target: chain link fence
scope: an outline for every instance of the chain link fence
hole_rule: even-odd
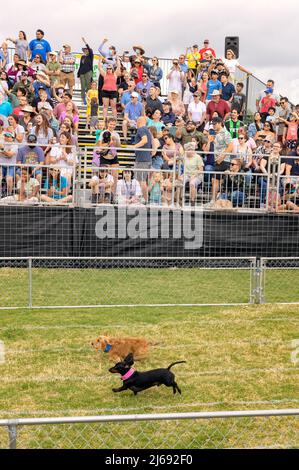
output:
[[[292,410],[278,410],[201,413],[179,413],[155,415],[120,415],[96,417],[0,420],[0,448],[18,448],[23,449],[34,448],[44,449],[48,448],[91,449],[161,449],[248,448],[299,448],[299,409]]]
[[[0,309],[17,308],[86,307],[174,306],[229,305],[260,303],[299,303],[299,258],[263,258],[259,261],[255,258],[142,258],[135,257],[119,258],[102,258],[0,258]]]
[[[20,260],[12,259],[0,260],[0,308],[17,307],[77,307],[108,306],[205,305],[245,304],[253,302],[253,291],[252,286],[256,258],[115,258],[30,258]]]
[[[299,257],[294,257],[292,258],[261,258],[261,269],[263,272],[261,299],[262,302],[269,303],[299,303]]]

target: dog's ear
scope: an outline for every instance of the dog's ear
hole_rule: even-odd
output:
[[[134,358],[132,353],[128,354],[125,358],[124,361],[127,365],[131,365],[130,366],[134,364]]]

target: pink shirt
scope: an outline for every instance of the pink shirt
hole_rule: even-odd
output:
[[[298,124],[297,122],[289,122],[288,125],[288,129],[286,139],[289,140],[297,140]]]

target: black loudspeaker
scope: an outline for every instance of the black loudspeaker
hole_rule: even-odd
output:
[[[235,53],[237,59],[238,57],[239,59],[239,37],[238,37],[228,36],[230,37],[225,37],[225,58],[226,56],[227,50],[230,49]]]

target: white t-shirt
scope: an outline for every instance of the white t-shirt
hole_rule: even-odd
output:
[[[25,183],[24,190],[26,197],[33,192],[34,188],[38,187],[40,184],[37,179],[33,178],[31,178]],[[20,190],[22,183],[21,179],[20,179],[17,184],[17,189]]]
[[[141,193],[141,188],[139,182],[135,179],[131,180],[133,181],[127,182],[124,180],[119,180],[117,184],[117,191],[116,191],[118,196],[124,196],[124,197],[128,198],[136,196],[141,196],[142,192]]]
[[[67,161],[63,160],[59,160],[55,162],[55,166],[58,166],[62,168],[61,175],[63,176],[67,176],[72,174],[73,170],[73,166],[78,163],[78,158],[75,152],[71,151],[73,152],[68,153],[67,156]],[[57,145],[53,146],[50,152],[50,156],[56,159],[58,158],[62,155],[63,147],[62,148],[59,144],[55,144]]]
[[[192,120],[196,123],[197,123],[201,122],[203,114],[206,112],[206,106],[203,102],[199,101],[197,104],[193,101],[189,104],[188,109],[188,113],[191,113],[192,115]]]
[[[18,151],[18,145],[17,145],[13,143],[4,143],[4,151],[6,152],[10,151],[9,152],[13,151],[13,156],[11,157],[4,156],[0,150],[0,164],[9,165],[9,166],[14,165],[16,165],[16,159]]]
[[[239,66],[240,65],[237,59],[223,59],[223,62],[224,64],[228,69],[230,73],[231,74],[235,74],[237,66]]]

